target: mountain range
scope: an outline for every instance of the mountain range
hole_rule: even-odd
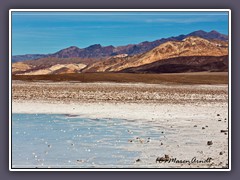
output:
[[[118,72],[128,68],[139,67],[146,64],[150,64],[156,62],[160,62],[166,64],[170,59],[174,58],[176,59],[184,57],[213,57],[211,56],[217,57],[226,56],[228,53],[228,45],[225,41],[208,40],[197,37],[191,36],[186,38],[181,41],[169,41],[160,45],[153,49],[143,54],[125,57],[112,57],[102,61],[97,62],[87,66],[82,72]],[[192,61],[191,58],[187,58],[188,61]]]
[[[20,55],[12,56],[12,62],[18,62],[26,60],[31,60],[49,57],[64,58],[76,58],[74,57],[83,58],[103,58],[108,57],[125,54],[129,56],[140,54],[144,53],[166,42],[171,41],[180,41],[186,38],[191,36],[195,36],[203,38],[209,40],[215,40],[228,41],[228,36],[220,33],[216,31],[204,32],[206,31],[198,30],[200,31],[195,31],[186,35],[181,35],[173,37],[166,38],[162,38],[151,42],[147,41],[142,42],[138,44],[131,44],[123,46],[119,46],[115,47],[111,45],[109,46],[102,46],[99,44],[95,44],[85,48],[79,48],[75,46],[72,46],[61,50],[55,53],[51,54],[34,54]]]
[[[226,36],[214,31],[207,33],[203,31],[196,31],[187,35],[180,35],[180,36],[157,40],[152,42],[145,42],[135,45],[130,45],[117,47],[109,46],[103,47],[100,45],[93,45],[83,49],[78,48],[73,46],[59,51],[36,60],[27,60],[18,62],[12,64],[12,74],[19,74],[30,75],[53,74],[76,73],[101,72],[109,72],[146,73],[169,73],[209,71],[228,71],[228,40]]]

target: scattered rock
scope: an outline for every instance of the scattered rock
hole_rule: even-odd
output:
[[[128,140],[128,142],[133,142],[133,140]]]
[[[223,133],[226,135],[227,135],[227,133]]]
[[[219,155],[223,155],[223,152],[220,152]]]
[[[138,159],[137,158],[136,162],[140,162],[142,160]]]
[[[224,133],[228,132],[228,130],[222,130],[219,132]]]
[[[220,121],[221,121],[221,119],[217,120]]]
[[[205,127],[202,127],[202,129],[205,129]]]
[[[220,116],[220,114],[217,114],[217,116]]]
[[[197,127],[197,125],[194,125],[194,127]]]
[[[209,127],[207,125],[204,127]]]
[[[207,141],[207,145],[212,145],[214,143],[211,141]]]

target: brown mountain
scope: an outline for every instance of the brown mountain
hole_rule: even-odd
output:
[[[104,58],[122,54],[126,54],[130,56],[141,54],[147,52],[164,43],[170,41],[180,41],[186,38],[191,36],[195,36],[209,40],[213,40],[228,41],[228,36],[220,33],[216,31],[204,32],[206,31],[199,30],[186,35],[181,35],[173,37],[166,38],[162,38],[151,42],[147,41],[142,42],[138,44],[131,44],[123,46],[113,47],[115,46],[102,46],[99,44],[92,45],[88,47],[82,49],[75,46],[72,46],[65,49],[63,49],[55,53],[46,55],[32,54],[34,55],[24,55],[12,56],[12,62],[17,62],[26,60],[30,60],[44,58],[48,57],[65,58]]]
[[[146,53],[140,55],[130,56],[122,58],[115,58],[111,57],[103,61],[99,61],[93,64],[86,67],[82,72],[107,72],[112,71],[116,72],[121,71],[127,68],[140,66],[162,60],[173,58],[191,56],[221,56],[228,55],[228,43],[223,41],[218,41],[214,40],[212,41],[197,37],[188,37],[181,41],[170,41],[163,44]]]
[[[108,57],[112,55],[114,50],[114,46],[106,46],[104,47],[99,44],[95,44],[83,49],[81,49],[75,46],[72,46],[68,48],[61,50],[51,55],[50,56],[50,57],[65,58],[79,57],[80,58],[97,58]]]
[[[57,52],[49,56],[51,57],[68,58],[72,57],[89,58],[98,58],[109,57],[122,54],[126,54],[131,56],[134,55],[145,53],[162,44],[169,41],[177,41],[182,40],[188,37],[193,36],[200,37],[209,40],[217,40],[226,41],[228,40],[228,36],[221,34],[216,31],[207,32],[200,30],[199,30],[186,35],[181,35],[174,37],[164,38],[154,41],[150,42],[146,41],[138,44],[131,44],[123,46],[113,47],[115,46],[102,46],[99,44],[92,45],[86,48],[81,49],[75,46],[70,47]]]
[[[136,67],[131,67],[120,71],[120,72],[127,73],[173,73],[194,72],[208,71],[213,72],[227,72],[228,70],[228,56],[187,56],[185,57],[180,57],[172,58],[164,60],[160,60],[149,64],[143,65]]]
[[[84,58],[86,59],[80,58],[64,58],[46,57],[48,58],[44,58],[36,60],[30,60],[21,62],[13,63],[12,66],[12,74],[28,74],[32,75],[45,74],[57,74],[61,72],[62,73],[66,72],[67,73],[76,73],[78,72],[89,64],[98,61],[98,59]]]
[[[110,57],[100,58],[66,58],[49,57],[36,60],[25,61],[23,62],[13,63],[12,70],[12,74],[26,74],[30,75],[49,74],[56,74],[88,72],[120,72],[143,73],[152,73],[175,72],[207,71],[227,71],[228,42],[217,40],[208,40],[197,37],[188,37],[180,41],[169,41],[160,45],[153,49],[143,54],[130,56],[126,54],[121,54]],[[74,47],[73,47],[68,50],[72,53],[78,50]],[[100,47],[99,45],[91,48],[96,50]],[[62,53],[63,57],[66,52]]]

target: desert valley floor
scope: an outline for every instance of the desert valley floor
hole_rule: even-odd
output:
[[[134,126],[139,127],[146,124],[152,127],[159,134],[159,138],[133,136],[129,136],[125,150],[133,152],[137,150],[141,152],[138,157],[132,160],[132,164],[128,167],[141,168],[213,168],[228,168],[228,85],[225,83],[216,84],[212,83],[208,84],[182,84],[178,83],[162,84],[128,83],[100,82],[82,83],[74,81],[62,81],[58,82],[46,81],[29,81],[13,80],[12,85],[12,113],[41,114],[41,113],[50,114],[67,114],[71,116],[77,116],[95,119],[122,119],[134,124]],[[155,163],[158,157],[166,157],[173,159],[176,158],[179,162],[167,162]],[[191,161],[194,157],[201,162],[186,163],[182,161]],[[208,158],[212,159],[208,162],[202,162]],[[110,168],[115,166],[109,166]]]

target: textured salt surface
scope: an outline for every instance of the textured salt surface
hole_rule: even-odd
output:
[[[119,167],[124,168],[131,167],[134,163],[140,152],[136,151],[129,151],[126,149],[130,146],[129,139],[136,139],[138,136],[145,140],[149,139],[149,138],[157,140],[160,138],[161,134],[146,124],[136,126],[134,121],[129,121],[117,119],[88,119],[77,116],[70,115],[48,114],[13,114],[12,121],[12,162],[13,168],[110,168]]]

